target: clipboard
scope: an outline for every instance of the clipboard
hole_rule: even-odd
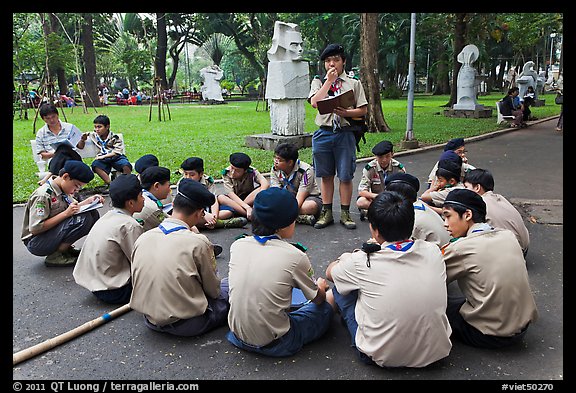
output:
[[[355,106],[355,98],[354,94],[352,90],[349,90],[339,95],[332,96],[322,100],[317,101],[317,109],[320,114],[328,114],[332,113],[335,108],[340,107],[347,108]]]

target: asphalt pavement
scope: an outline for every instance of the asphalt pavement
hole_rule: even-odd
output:
[[[540,390],[551,388],[543,385],[550,381],[560,388],[565,378],[563,356],[563,134],[555,131],[556,117],[533,122],[526,129],[508,129],[466,140],[469,162],[476,167],[489,169],[495,177],[495,191],[509,198],[523,214],[532,240],[526,259],[531,284],[539,311],[539,319],[531,325],[521,345],[501,350],[474,349],[455,341],[449,357],[422,369],[384,369],[360,363],[350,345],[350,336],[337,315],[324,338],[304,347],[300,353],[288,358],[270,358],[238,350],[225,339],[226,326],[196,338],[181,338],[155,332],[145,327],[142,315],[135,311],[130,311],[88,332],[13,366],[12,377],[14,381],[67,381],[74,380],[97,381],[220,381],[243,380],[261,383],[265,380],[282,380],[357,381],[451,381],[445,387],[456,386],[453,381],[498,381],[497,390],[503,385],[534,381],[540,382]],[[24,208],[16,205],[13,209],[13,354],[62,334],[117,308],[101,302],[74,281],[71,268],[46,268],[42,258],[31,255],[19,240]],[[352,209],[358,228],[350,231],[339,224],[339,199],[335,191],[335,224],[321,230],[298,224],[294,239],[308,247],[308,255],[318,276],[323,276],[327,265],[342,253],[358,247],[370,237],[367,220],[361,223],[357,209]],[[429,172],[441,153],[443,144],[399,153],[394,157],[406,166],[407,171],[421,180],[421,194]],[[237,235],[250,232],[249,224],[245,229],[222,229],[204,232],[212,241],[223,246],[224,251],[217,259],[219,274],[224,277],[228,274],[229,247]],[[354,183],[357,187],[365,161],[358,162]],[[356,385],[325,385],[353,389]]]

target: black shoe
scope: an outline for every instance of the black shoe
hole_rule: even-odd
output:
[[[223,250],[222,246],[221,246],[217,244],[213,244],[214,253],[215,257],[217,257],[221,254]]]

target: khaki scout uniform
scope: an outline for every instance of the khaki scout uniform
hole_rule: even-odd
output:
[[[415,217],[413,232],[411,237],[414,239],[420,239],[434,243],[440,248],[450,241],[450,234],[444,226],[444,222],[440,215],[420,200],[413,203],[414,207]]]
[[[446,315],[447,299],[446,270],[440,250],[436,245],[422,240],[395,243],[385,242],[381,244],[381,250],[370,254],[370,263],[368,268],[366,253],[358,250],[352,253],[344,253],[339,258],[339,262],[333,266],[331,273],[335,286],[340,294],[346,295],[355,290],[359,290],[355,310],[355,315],[358,326],[355,338],[357,348],[380,366],[393,367],[423,367],[449,355],[452,346],[450,336],[452,331]]]
[[[460,182],[459,182],[453,186],[447,186],[443,188],[436,191],[433,191],[429,193],[430,197],[432,198],[431,205],[435,207],[442,207],[445,200],[449,192],[455,189],[460,188],[465,188],[465,186]]]
[[[214,179],[210,176],[203,174],[203,175],[199,181],[202,184],[206,187],[208,191],[212,192],[214,194],[215,189],[214,184],[215,184]],[[178,185],[183,178],[180,178],[176,184],[178,187]]]
[[[514,233],[523,251],[525,253],[528,249],[530,241],[528,230],[525,225],[522,217],[516,208],[504,197],[491,191],[487,191],[481,196],[486,204],[486,222],[495,228],[508,229]]]
[[[521,332],[530,323],[537,319],[538,313],[530,285],[525,261],[520,247],[513,232],[503,229],[493,229],[484,223],[476,223],[469,230],[465,237],[456,238],[443,248],[444,260],[446,264],[447,283],[457,280],[458,285],[466,299],[459,312],[465,321],[484,334],[501,337],[510,337]]]
[[[148,191],[143,189],[144,202],[144,206],[141,212],[135,212],[133,216],[143,227],[144,231],[147,231],[158,226],[163,220],[169,216],[164,210],[164,204]]]
[[[112,151],[118,155],[124,155],[124,142],[122,138],[118,135],[110,131],[106,140],[102,140],[98,134],[94,131],[89,133],[88,137],[92,142],[100,151],[98,155],[106,154],[112,152]]]
[[[475,167],[467,163],[462,163],[461,168],[461,180],[463,179],[466,173],[474,169],[476,169]],[[435,165],[429,174],[428,179],[428,183],[432,183],[436,178],[436,173],[438,169],[438,162],[437,161]]]
[[[384,191],[384,184],[386,177],[387,177],[395,173],[406,173],[405,167],[398,161],[392,158],[387,168],[381,168],[376,158],[373,160],[366,164],[362,172],[362,176],[358,188],[358,192],[363,191],[367,191],[378,194]]]
[[[291,192],[295,196],[300,192],[306,192],[310,196],[320,197],[320,190],[316,182],[316,179],[313,167],[307,163],[297,160],[290,174],[286,174],[280,170],[274,170],[273,166],[270,173],[270,186],[284,188]]]
[[[242,341],[254,346],[264,346],[287,333],[290,328],[290,320],[287,314],[291,305],[293,287],[300,288],[307,299],[311,300],[316,297],[318,289],[312,278],[314,273],[310,262],[306,254],[289,243],[278,238],[267,240],[264,246],[251,236],[234,241],[230,249],[229,276],[229,295],[230,309],[228,317],[228,323],[231,331]]]
[[[230,166],[221,171],[223,182],[224,190],[223,194],[226,195],[231,192],[234,192],[239,198],[243,200],[255,189],[261,186],[261,185],[265,180],[264,176],[255,168],[251,166],[246,170],[244,176],[240,179],[233,179],[229,174],[230,170]]]
[[[192,232],[187,224],[183,221],[171,217],[165,219],[159,226],[144,233],[136,242],[132,256],[132,281],[133,289],[130,302],[130,307],[145,315],[152,324],[162,326],[204,314],[208,305],[207,296],[216,299],[220,294],[220,279],[217,275],[216,262],[212,244],[205,235]]]
[[[141,225],[124,209],[114,208],[97,220],[85,240],[73,272],[76,283],[92,292],[97,291],[121,288],[130,281],[131,265],[131,256],[136,240],[144,231]]]
[[[25,208],[24,217],[21,234],[21,240],[26,241],[33,237],[31,230],[42,230],[44,221],[64,211],[68,208],[69,204],[76,201],[72,196],[66,194],[59,188],[57,184],[52,182],[56,176],[52,176],[46,183],[36,189],[29,198]]]

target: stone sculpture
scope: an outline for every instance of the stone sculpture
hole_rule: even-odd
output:
[[[207,101],[211,100],[218,101],[224,101],[222,94],[222,90],[220,86],[220,81],[223,77],[223,70],[217,65],[213,65],[202,68],[200,71],[200,74],[203,79],[203,84],[201,88],[202,100]]]
[[[483,105],[477,103],[476,95],[477,91],[477,87],[480,83],[480,79],[477,71],[471,64],[478,59],[479,53],[478,48],[474,45],[471,44],[464,47],[457,57],[457,59],[462,65],[459,71],[457,79],[457,103],[453,105],[453,110],[476,110],[483,109]]]

